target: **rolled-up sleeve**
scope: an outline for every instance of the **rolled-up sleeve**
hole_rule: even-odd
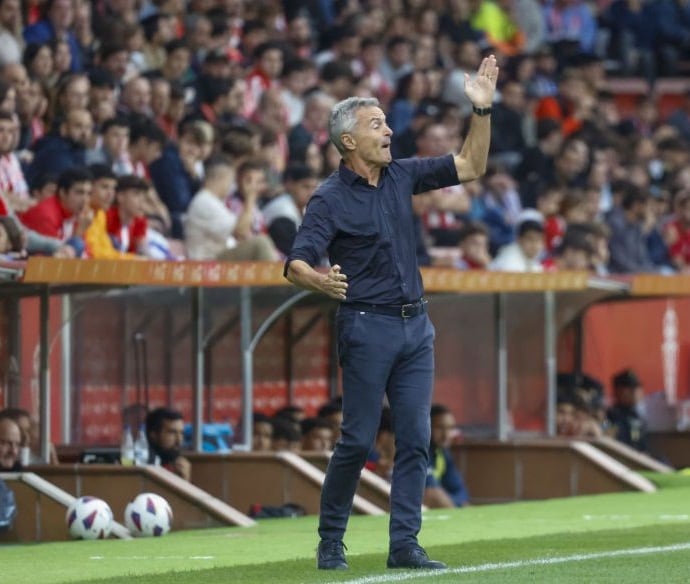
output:
[[[294,260],[301,260],[313,267],[317,264],[325,254],[336,233],[336,229],[332,211],[325,197],[314,194],[309,203],[301,226],[297,233],[294,243],[285,263],[284,270],[286,276],[290,263]]]

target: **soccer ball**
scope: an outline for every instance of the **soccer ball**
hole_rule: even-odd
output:
[[[67,510],[66,519],[67,526],[72,537],[78,539],[106,539],[109,535],[111,531],[113,520],[113,514],[108,504],[101,499],[89,496],[82,496],[74,501]]]
[[[142,493],[127,505],[125,512],[125,524],[133,536],[152,536],[156,537],[164,535],[170,531],[173,517],[171,508],[167,501],[161,496],[153,493]]]

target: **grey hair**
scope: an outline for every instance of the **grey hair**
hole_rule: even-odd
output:
[[[341,155],[345,154],[346,152],[341,139],[342,134],[351,132],[355,128],[357,121],[356,114],[357,110],[366,107],[380,107],[380,103],[377,98],[363,97],[351,97],[337,103],[333,108],[330,115],[328,125],[329,133],[329,137]]]

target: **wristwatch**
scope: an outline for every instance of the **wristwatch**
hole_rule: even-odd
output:
[[[482,108],[474,106],[473,106],[472,110],[476,115],[481,116],[486,116],[491,114],[492,112],[492,108],[491,106],[487,107],[482,107]]]

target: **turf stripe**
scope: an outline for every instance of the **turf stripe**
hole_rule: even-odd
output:
[[[547,566],[575,562],[581,562],[593,560],[630,556],[648,555],[690,550],[690,542],[681,544],[675,544],[664,546],[633,548],[583,554],[540,558],[494,563],[487,563],[478,565],[453,568],[441,571],[435,570],[428,570],[392,572],[349,580],[335,581],[327,584],[380,584],[392,582],[401,582],[416,579],[425,579],[454,574],[468,574],[538,566]]]

